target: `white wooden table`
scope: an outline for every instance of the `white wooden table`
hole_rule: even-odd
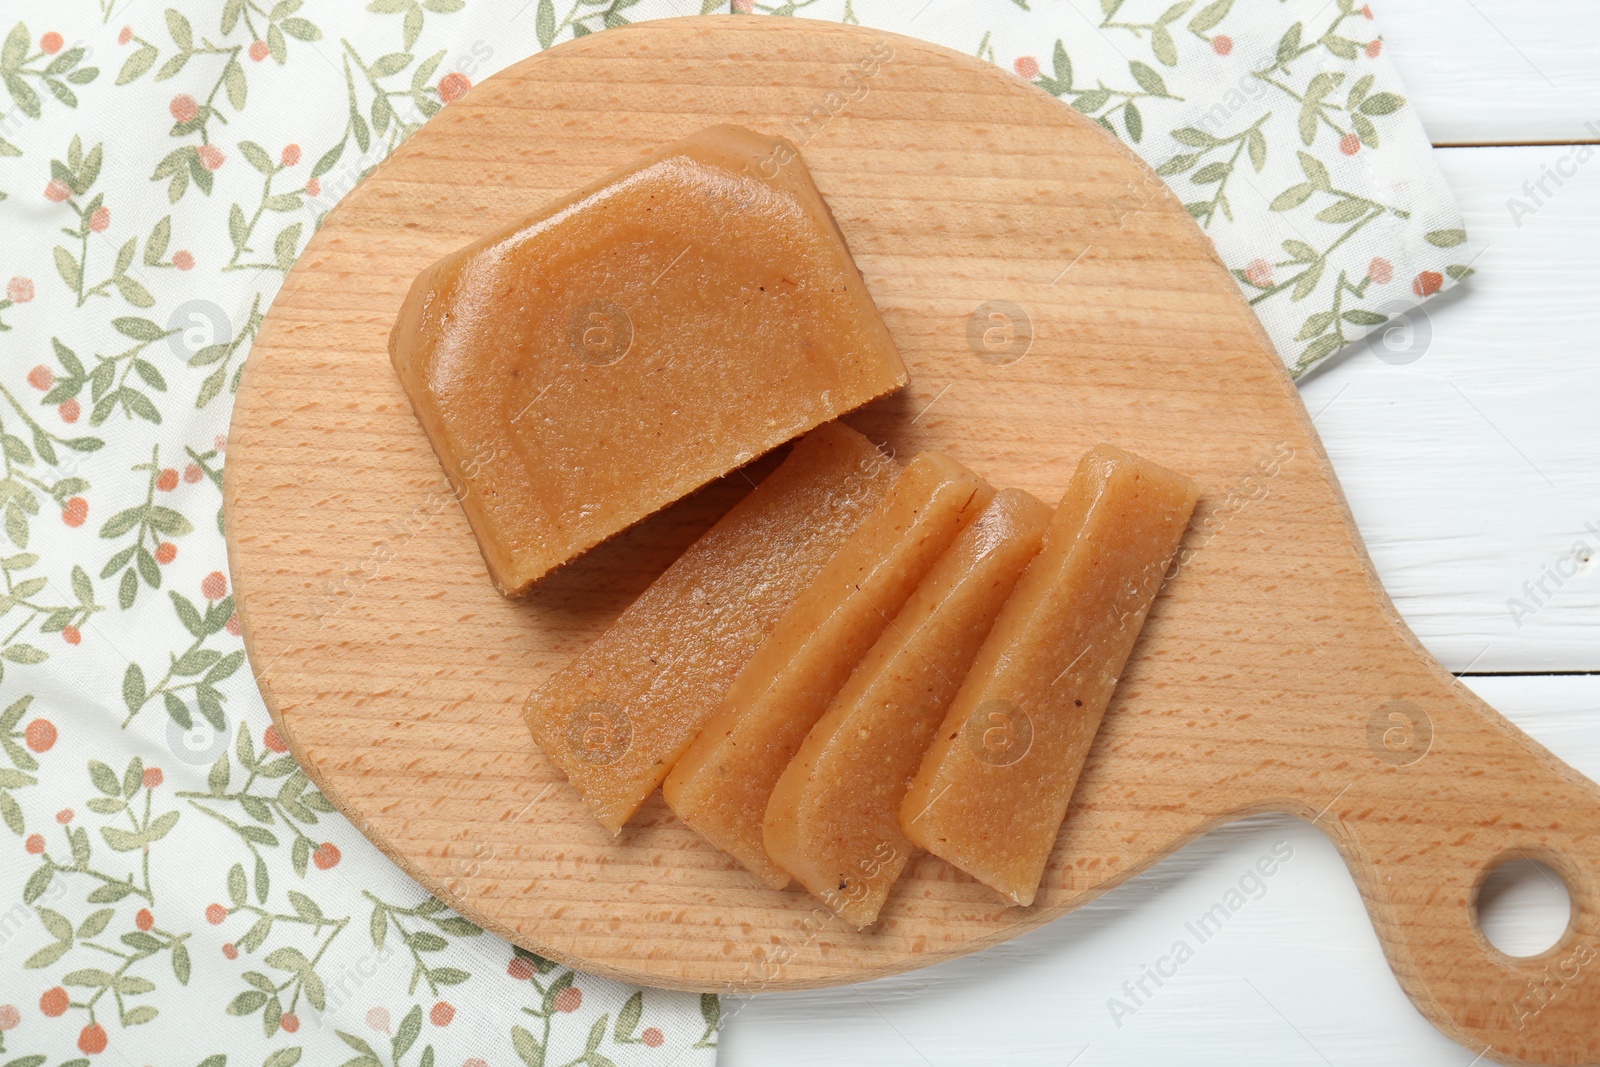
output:
[[[1376,565],[1399,610],[1433,653],[1491,703],[1584,773],[1600,780],[1600,351],[1600,157],[1600,5],[1593,0],[1390,0],[1376,5],[1388,43],[1483,252],[1469,293],[1429,304],[1412,339],[1427,335],[1414,362],[1387,362],[1360,345],[1302,385]],[[847,1063],[941,1067],[947,1064],[1336,1064],[1381,1062],[1466,1067],[1476,1055],[1440,1035],[1411,1007],[1385,963],[1355,888],[1331,844],[1307,824],[1273,818],[1233,826],[1206,839],[1071,916],[993,950],[918,972],[849,988],[727,1001],[720,1062],[727,1067]],[[1114,1021],[1107,1002],[1182,935],[1184,921],[1202,912],[1279,841],[1294,852],[1267,890],[1134,1013]],[[1534,876],[1503,900],[1493,929],[1540,949],[1564,927],[1567,904],[1562,891]],[[1526,588],[1556,566],[1579,572],[1534,601]],[[1547,167],[1565,175],[1534,203],[1523,184],[1538,182]],[[1536,210],[1512,215],[1513,196]]]

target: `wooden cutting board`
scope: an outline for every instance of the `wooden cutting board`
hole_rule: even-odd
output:
[[[1592,1063],[1600,1056],[1600,791],[1474,697],[1426,655],[1385,598],[1297,392],[1208,240],[1151,170],[1086,118],[997,68],[922,42],[864,29],[782,19],[711,17],[639,25],[574,40],[490,78],[432,120],[337,206],[288,277],[252,351],[233,421],[226,486],[231,563],[252,663],[270,710],[311,777],[380,848],[453,907],[518,944],[588,971],[660,986],[741,993],[846,983],[933,963],[1004,940],[1079,906],[1217,825],[1262,810],[1295,813],[1323,828],[1346,858],[1398,980],[1425,1016],[1474,1051],[1505,1062]],[[991,479],[1054,500],[1083,450],[1106,438],[1200,479],[1207,493],[1105,722],[1034,907],[1018,910],[937,859],[914,860],[873,932],[852,932],[801,890],[765,891],[679,823],[657,797],[612,841],[529,739],[518,710],[532,689],[601,629],[750,484],[733,476],[583,557],[516,602],[499,597],[387,360],[387,334],[412,277],[437,257],[669,141],[726,120],[794,139],[828,199],[912,373],[909,388],[848,420],[901,455],[941,448]],[[1474,893],[1490,868],[1519,855],[1544,859],[1568,882],[1575,913],[1564,939],[1540,957],[1513,960],[1490,947],[1474,921]]]

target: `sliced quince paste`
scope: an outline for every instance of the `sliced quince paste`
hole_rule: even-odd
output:
[[[390,336],[391,360],[461,501],[494,581],[512,595],[594,545],[767,450],[905,384],[905,369],[826,205],[792,143],[734,126],[712,126],[440,260],[416,278]]]
[[[900,803],[938,724],[1020,575],[1040,549],[1051,510],[1021,489],[1003,489],[937,562],[890,625],[860,663],[778,780],[765,812],[764,841],[770,857],[848,921],[861,928],[872,924],[914,849],[899,827]]]
[[[1042,550],[1018,582],[955,697],[901,805],[901,826],[910,839],[1021,905],[1031,904],[1098,726],[1192,512],[1199,489],[1190,479],[1109,445],[1099,445],[1082,459],[1051,522]]]
[[[886,496],[802,593],[740,671],[721,706],[666,778],[662,791],[668,803],[682,819],[767,884],[780,889],[790,876],[770,859],[763,843],[763,819],[774,785],[807,734],[826,709],[857,664],[961,530],[985,508],[994,493],[987,483],[962,465],[939,453],[923,453],[907,464]]]
[[[900,467],[860,434],[837,422],[816,429],[797,443],[784,462],[687,549],[590,647],[536,690],[524,707],[525,718],[539,746],[567,775],[601,823],[615,833],[633,815],[700,730],[746,662],[801,593],[889,490]]]

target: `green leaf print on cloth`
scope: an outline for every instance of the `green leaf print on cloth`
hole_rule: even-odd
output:
[[[708,1066],[734,1006],[715,997],[642,989],[583,974],[513,947],[442,905],[379,854],[312,785],[270,723],[247,665],[223,549],[221,499],[228,420],[245,358],[284,275],[330,208],[406,137],[484,78],[541,47],[642,19],[713,12],[832,18],[912,34],[991,60],[1090,116],[1151,162],[1210,236],[1294,370],[1304,371],[1402,308],[1466,278],[1474,254],[1367,8],[1290,0],[939,0],[927,5],[881,0],[362,0],[336,5],[287,0],[59,0],[0,24],[0,434],[0,1064],[45,1067],[113,1062],[239,1067],[339,1064],[402,1067]]]

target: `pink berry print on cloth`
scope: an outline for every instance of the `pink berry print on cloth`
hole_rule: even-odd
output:
[[[641,19],[713,12],[831,18],[918,36],[988,60],[1093,118],[1151,162],[1206,232],[1297,374],[1403,308],[1451,287],[1471,272],[1472,251],[1370,11],[1347,0],[938,0],[926,5],[884,0],[362,0],[332,5],[289,0],[60,0],[10,8],[0,31],[0,579],[0,1064],[51,1067],[109,1062],[245,1067],[330,1063],[377,1067],[710,1064],[735,1001],[625,986],[516,949],[434,900],[375,850],[305,778],[263,708],[246,659],[225,556],[221,499],[229,416],[244,362],[282,279],[332,206],[404,139],[487,77],[540,48]]]

